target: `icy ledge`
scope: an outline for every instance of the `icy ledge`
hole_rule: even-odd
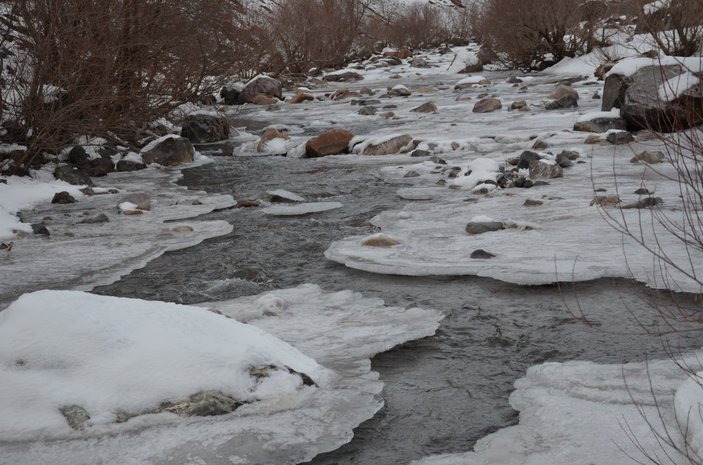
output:
[[[478,441],[473,452],[430,457],[413,463],[413,465],[560,465],[567,463],[574,465],[589,465],[599,463],[613,465],[629,465],[648,462],[643,452],[673,465],[691,464],[684,457],[653,434],[652,427],[660,435],[664,434],[664,424],[671,435],[671,442],[679,448],[685,447],[680,431],[686,428],[686,415],[690,413],[689,444],[695,452],[701,442],[700,413],[703,391],[699,385],[686,380],[688,375],[670,359],[648,363],[632,363],[624,365],[600,365],[588,362],[549,363],[530,368],[525,378],[516,381],[516,390],[510,398],[511,405],[520,412],[520,424],[500,430]],[[700,368],[700,354],[685,361],[695,370]]]
[[[90,290],[96,286],[109,284],[167,252],[197,245],[207,239],[228,234],[233,227],[225,221],[202,221],[193,219],[211,211],[233,206],[235,202],[231,195],[213,195],[191,190],[175,184],[181,176],[181,170],[149,168],[138,172],[116,173],[95,180],[100,183],[97,192],[118,192],[82,197],[76,203],[65,205],[39,204],[21,214],[25,223],[45,223],[51,236],[31,235],[21,239],[15,239],[11,253],[0,253],[0,310],[22,294],[44,288]],[[137,194],[149,200],[150,209],[138,215],[121,214],[118,207],[129,194]],[[108,222],[93,222],[93,218],[104,214]]]
[[[407,341],[434,334],[443,316],[437,311],[386,307],[382,300],[366,298],[351,291],[325,293],[317,286],[305,285],[257,296],[203,305],[216,313],[197,307],[94,295],[72,291],[42,291],[23,296],[0,315],[0,463],[105,464],[207,463],[211,464],[297,464],[350,441],[353,428],[373,416],[383,404],[380,394],[383,385],[371,369],[370,356]],[[185,417],[170,413],[146,413],[115,424],[116,412],[143,412],[165,400],[173,402],[213,388],[245,402],[232,413],[214,417]],[[85,408],[91,416],[81,432],[70,428],[58,408],[76,405]],[[261,379],[260,367],[276,366]]]

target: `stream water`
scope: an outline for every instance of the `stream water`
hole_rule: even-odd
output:
[[[313,464],[399,464],[431,454],[469,451],[476,440],[495,430],[516,423],[517,415],[507,403],[514,383],[532,365],[547,361],[588,360],[603,363],[617,363],[667,355],[661,337],[641,335],[643,328],[654,329],[656,312],[646,301],[655,294],[640,285],[624,280],[605,280],[561,286],[521,287],[492,280],[472,277],[435,279],[376,275],[352,270],[326,260],[322,254],[332,240],[373,231],[367,220],[383,210],[400,207],[404,202],[395,195],[399,185],[389,185],[374,175],[377,166],[343,164],[324,159],[304,160],[275,157],[218,158],[214,163],[185,171],[182,183],[191,188],[234,195],[238,199],[261,197],[267,190],[286,189],[312,200],[336,201],[345,204],[342,209],[301,217],[275,217],[265,215],[260,208],[230,209],[205,215],[204,219],[224,219],[235,226],[232,233],[184,250],[168,253],[112,285],[96,289],[97,293],[188,303],[228,299],[312,282],[327,290],[353,289],[383,299],[391,305],[432,307],[447,315],[436,336],[402,346],[374,358],[373,366],[385,383],[385,407],[376,417],[357,428],[353,441],[339,450],[316,457]],[[681,348],[700,348],[701,340],[695,333],[678,333],[666,341]]]

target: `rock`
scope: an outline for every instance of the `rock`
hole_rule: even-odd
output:
[[[550,110],[563,109],[567,109],[573,107],[578,107],[578,103],[576,99],[571,95],[564,95],[558,99],[549,101],[545,104],[545,109]]]
[[[81,224],[96,224],[105,223],[109,222],[109,218],[103,213],[98,214],[98,215],[82,219],[78,222]]]
[[[433,113],[437,112],[438,108],[434,102],[430,101],[423,104],[409,111],[412,111],[410,112],[427,113]]]
[[[360,109],[357,113],[360,115],[365,116],[371,116],[376,115],[377,111],[378,111],[376,107],[372,106],[364,106],[364,107]]]
[[[427,150],[419,149],[415,149],[417,150],[412,151],[410,155],[412,157],[427,157],[431,155],[431,154],[432,153]]]
[[[327,131],[309,140],[306,144],[306,153],[307,157],[311,158],[348,153],[349,143],[353,137],[353,134],[343,129],[336,128]]]
[[[364,87],[359,90],[359,94],[371,96],[375,94],[375,91],[368,87]]]
[[[530,178],[534,179],[543,178],[558,178],[563,176],[563,171],[562,167],[555,163],[547,163],[546,160],[532,160],[529,165]]]
[[[495,257],[495,255],[486,251],[482,249],[478,249],[474,251],[473,251],[470,257],[472,259],[490,259]]]
[[[346,71],[348,72],[335,73],[327,75],[323,77],[324,80],[330,82],[354,82],[359,81],[363,79],[362,75],[356,72],[350,71]]]
[[[54,195],[51,201],[52,204],[67,204],[74,203],[76,202],[75,198],[65,191],[61,191],[63,192],[59,192]]]
[[[541,139],[537,139],[533,144],[531,148],[534,150],[543,150],[548,148],[549,144],[545,141]]]
[[[219,116],[207,114],[195,114],[186,116],[180,135],[188,139],[193,143],[208,143],[228,139],[230,134],[230,127],[227,118],[223,115]]]
[[[447,165],[447,161],[442,158],[436,155],[435,155],[429,160],[432,162],[439,165]]]
[[[308,101],[314,101],[314,96],[311,94],[307,92],[299,91],[292,97],[291,98],[290,103],[293,104],[299,104]]]
[[[31,224],[31,226],[33,234],[37,235],[50,236],[50,232],[44,223],[34,223],[36,224]]]
[[[392,96],[393,97],[407,97],[411,95],[412,93],[406,86],[400,85],[398,85],[388,89],[388,95]]]
[[[377,247],[391,247],[401,244],[398,240],[391,238],[391,237],[381,233],[375,234],[364,239],[361,243],[362,246]]]
[[[571,161],[577,160],[580,156],[579,152],[566,150],[564,150],[558,154],[557,158],[562,157],[567,159]]]
[[[194,231],[193,227],[186,225],[181,225],[173,228],[172,229],[173,232],[180,233],[187,233],[192,232]]]
[[[576,122],[572,130],[577,131],[599,133],[604,133],[610,130],[624,130],[626,127],[625,121],[619,117],[597,117],[587,121]]]
[[[618,195],[610,195],[606,196],[600,195],[595,195],[592,199],[589,205],[592,206],[596,205],[602,207],[611,206],[615,206],[622,202]]]
[[[59,407],[59,412],[63,415],[69,425],[73,430],[80,431],[84,429],[86,424],[91,418],[87,411],[84,408],[77,405],[73,405],[69,406]]]
[[[90,160],[90,158],[85,150],[82,146],[75,146],[68,152],[68,160],[70,163],[79,167],[88,164]]]
[[[539,206],[543,205],[543,201],[539,200],[531,199],[526,199],[523,204],[523,206],[528,207],[532,207]]]
[[[502,109],[502,104],[500,100],[495,98],[485,98],[476,103],[472,111],[475,113],[486,113],[491,112]]]
[[[205,391],[192,396],[187,400],[179,403],[168,405],[160,411],[172,413],[183,416],[196,416],[200,417],[207,416],[217,416],[231,413],[244,404],[226,395],[219,391]]]
[[[415,57],[410,63],[411,67],[422,68],[427,68],[430,66],[429,65],[426,59],[422,57]]]
[[[563,168],[567,168],[573,166],[573,164],[570,158],[569,159],[569,155],[562,152],[556,156],[556,162],[559,166]]]
[[[60,165],[55,169],[54,174],[55,178],[66,182],[73,185],[84,185],[93,186],[93,183],[88,175],[76,167],[68,165]]]
[[[435,87],[431,86],[426,86],[416,89],[416,93],[419,94],[428,94],[435,93],[439,91],[440,90]]]
[[[195,151],[191,142],[184,137],[172,136],[161,141],[147,151],[142,153],[142,158],[145,164],[149,165],[153,163],[157,163],[166,166],[173,166],[194,161]]]
[[[640,195],[650,195],[654,193],[650,191],[646,188],[639,188],[633,192],[635,193],[633,194]]]
[[[506,83],[511,84],[518,84],[523,83],[523,80],[520,79],[514,76],[511,76],[506,79]]]
[[[526,101],[522,100],[520,101],[516,101],[511,104],[510,108],[511,112],[513,110],[521,110],[528,107],[528,105]]]
[[[395,117],[395,113],[388,111],[390,112],[384,112],[378,113],[378,116],[381,117],[388,119]]]
[[[251,103],[263,104],[255,101],[258,96],[267,97],[269,101],[273,100],[273,104],[282,98],[282,83],[279,81],[270,77],[261,75],[254,78],[247,83],[238,96],[238,104]]]
[[[289,136],[286,134],[276,129],[271,128],[266,130],[262,135],[258,144],[257,145],[257,152],[265,152],[268,150],[267,145],[272,141],[276,139],[289,140]]]
[[[378,144],[371,144],[365,147],[361,154],[364,155],[374,156],[379,155],[385,155],[398,153],[405,147],[413,142],[413,138],[408,135],[400,135]]]
[[[68,156],[69,162],[77,167],[88,176],[93,177],[97,177],[104,176],[115,170],[114,164],[108,153],[96,157],[91,159],[83,147],[79,146],[75,146],[69,151]]]
[[[631,158],[630,163],[636,163],[657,164],[664,161],[664,154],[659,151],[644,151]]]
[[[548,94],[547,98],[554,100],[559,100],[567,96],[571,97],[573,101],[579,101],[579,96],[578,92],[569,85],[559,84]]]
[[[600,100],[602,98],[600,93],[598,92],[600,91],[596,91],[592,96],[592,100]]]
[[[658,206],[663,204],[663,200],[658,197],[646,197],[636,202],[624,205],[620,208],[625,209],[637,209],[650,208]]]
[[[237,201],[237,208],[255,208],[260,206],[257,200],[242,199]]]
[[[455,101],[459,102],[463,101],[467,101],[472,100],[472,96],[467,94],[464,95],[456,96]]]
[[[132,193],[122,197],[119,203],[127,202],[131,203],[135,205],[137,209],[144,211],[151,211],[151,201],[148,195],[144,193]]]
[[[635,140],[633,135],[626,131],[612,131],[607,134],[607,140],[610,144],[617,145],[622,145],[627,144]]]
[[[688,71],[679,64],[662,66],[658,65],[643,67],[630,77],[611,74],[606,78],[602,104],[603,109],[619,108],[628,130],[650,129],[660,132],[678,131],[703,124],[703,88],[697,83],[688,89],[681,89],[676,96],[674,90],[667,87],[666,82]],[[660,90],[667,93],[666,98],[660,97]]]
[[[414,54],[408,49],[401,49],[397,50],[390,50],[384,51],[382,55],[385,57],[390,58],[405,59],[409,58]]]
[[[517,169],[528,169],[532,161],[536,161],[541,159],[542,157],[538,154],[534,152],[530,151],[524,151],[520,156],[517,165]]]
[[[239,96],[240,92],[237,88],[230,86],[224,86],[220,91],[220,96],[224,101],[225,105],[235,105],[239,103]]]
[[[404,175],[404,178],[420,177],[420,175],[417,171],[411,170]]]
[[[123,159],[117,162],[116,167],[118,172],[128,172],[141,170],[146,168],[146,165],[144,163],[140,163],[136,161]]]
[[[502,230],[505,229],[505,225],[501,222],[497,221],[481,221],[479,222],[472,222],[468,223],[465,229],[468,234],[473,235],[483,234],[483,233]]]

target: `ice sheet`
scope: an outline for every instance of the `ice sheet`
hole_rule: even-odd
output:
[[[203,305],[228,315],[236,317],[281,339],[334,372],[335,376],[295,405],[282,408],[261,403],[240,407],[235,413],[223,417],[195,419],[179,419],[165,423],[160,416],[136,430],[109,435],[50,442],[0,443],[0,464],[35,463],[70,464],[117,464],[206,463],[210,465],[240,463],[268,465],[274,463],[283,465],[301,463],[322,452],[332,450],[351,439],[353,428],[373,415],[382,405],[380,394],[382,387],[377,374],[371,371],[369,357],[408,340],[433,335],[442,317],[439,312],[414,308],[385,307],[380,299],[370,299],[350,291],[326,293],[316,286],[304,285],[297,288],[278,291],[262,295]]]

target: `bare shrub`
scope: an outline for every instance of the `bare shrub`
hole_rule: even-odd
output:
[[[703,0],[666,0],[656,8],[652,8],[647,4],[642,7],[638,29],[649,33],[659,49],[667,55],[680,56],[694,56],[700,51],[703,44]]]
[[[488,45],[501,55],[508,66],[526,69],[541,69],[566,57],[571,57],[591,51],[593,44],[593,21],[583,21],[585,13],[579,0],[525,0],[518,2],[507,0],[486,0],[480,9],[479,22],[475,28]]]

